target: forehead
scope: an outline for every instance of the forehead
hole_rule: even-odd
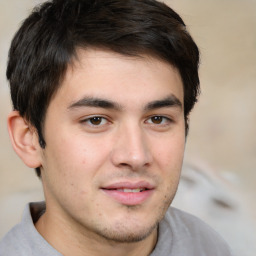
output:
[[[76,56],[68,67],[63,81],[58,91],[52,101],[59,100],[65,100],[72,101],[84,96],[97,97],[101,97],[123,101],[130,95],[134,98],[149,100],[155,100],[154,97],[158,95],[162,98],[167,95],[174,94],[183,104],[183,87],[180,75],[178,70],[170,64],[154,57],[150,55],[132,56],[127,56],[109,51],[94,49],[78,49]]]

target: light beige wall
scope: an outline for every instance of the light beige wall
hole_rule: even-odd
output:
[[[202,56],[201,73],[202,94],[200,100],[191,117],[191,127],[187,145],[186,161],[205,166],[217,172],[229,172],[238,175],[238,185],[247,195],[253,204],[254,185],[256,180],[256,138],[255,134],[256,126],[256,13],[256,0],[170,0],[166,2],[181,14],[193,36],[201,49]],[[8,137],[6,125],[6,116],[11,110],[8,86],[5,79],[5,72],[8,48],[13,35],[21,21],[28,13],[37,1],[27,0],[0,0],[0,143],[0,200],[15,192],[31,190],[40,187],[40,183],[32,171],[24,166],[12,150]]]
[[[256,138],[255,134],[256,126],[256,13],[256,0],[209,0],[205,1],[201,0],[171,0],[167,2],[175,7],[189,25],[190,29],[201,49],[202,57],[201,72],[201,78],[202,94],[199,103],[191,117],[191,132],[188,140],[187,149],[187,155],[189,159],[200,159],[208,164],[216,170],[221,172],[226,171],[237,173],[245,186],[255,193],[254,189],[256,180]]]
[[[7,58],[7,54],[11,39],[21,22],[29,12],[36,1],[28,0],[0,0],[0,198],[14,191],[27,190],[25,189],[33,188],[40,185],[36,178],[34,176],[31,170],[25,167],[18,158],[13,151],[10,144],[7,131],[6,118],[11,109],[9,91],[5,76]]]

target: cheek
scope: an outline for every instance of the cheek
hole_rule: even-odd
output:
[[[97,143],[95,140],[81,137],[82,136],[71,136],[70,138],[53,141],[48,156],[53,158],[57,161],[59,166],[64,166],[64,169],[77,169],[77,172],[80,168],[84,169],[85,166],[93,165],[97,162],[100,162],[100,158],[104,158],[105,153],[104,143]],[[66,136],[61,136],[64,137]]]
[[[56,139],[51,141],[51,145],[47,145],[46,152],[45,162],[45,166],[47,170],[48,176],[52,176],[48,180],[55,180],[64,187],[68,187],[76,193],[85,193],[89,188],[88,184],[93,183],[95,177],[99,174],[102,167],[106,164],[106,160],[108,156],[108,148],[107,143],[100,143],[96,141],[92,137],[91,139],[78,137],[79,136],[70,136],[70,138],[63,139],[63,135],[61,140]],[[64,147],[61,145],[65,145]]]
[[[177,136],[173,138],[162,140],[162,143],[154,147],[155,152],[154,154],[156,158],[155,158],[158,163],[164,167],[168,168],[170,170],[175,171],[175,170],[179,171],[182,165],[184,153],[185,144],[185,140],[184,136],[180,135],[182,136]]]

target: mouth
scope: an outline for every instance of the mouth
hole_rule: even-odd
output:
[[[152,195],[154,190],[154,186],[146,182],[140,182],[134,183],[126,182],[122,182],[120,183],[116,183],[106,187],[101,188],[102,191],[109,197],[120,204],[125,205],[139,205],[145,203]]]
[[[132,189],[126,188],[122,188],[120,189],[115,189],[118,191],[126,193],[135,193],[142,192],[149,189],[145,188],[138,188]]]

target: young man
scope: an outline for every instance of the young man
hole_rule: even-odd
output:
[[[0,255],[43,255],[61,255],[83,256],[113,255],[196,256],[201,255],[218,256],[231,255],[228,247],[216,233],[196,218],[169,206],[173,200],[179,181],[188,126],[188,116],[197,99],[199,88],[198,70],[199,56],[198,49],[178,14],[164,4],[151,0],[53,0],[38,7],[24,22],[14,38],[10,49],[7,76],[10,83],[14,111],[8,117],[9,132],[14,149],[27,166],[34,168],[42,181],[46,203],[30,203],[25,210],[22,221],[7,234],[0,243]]]

